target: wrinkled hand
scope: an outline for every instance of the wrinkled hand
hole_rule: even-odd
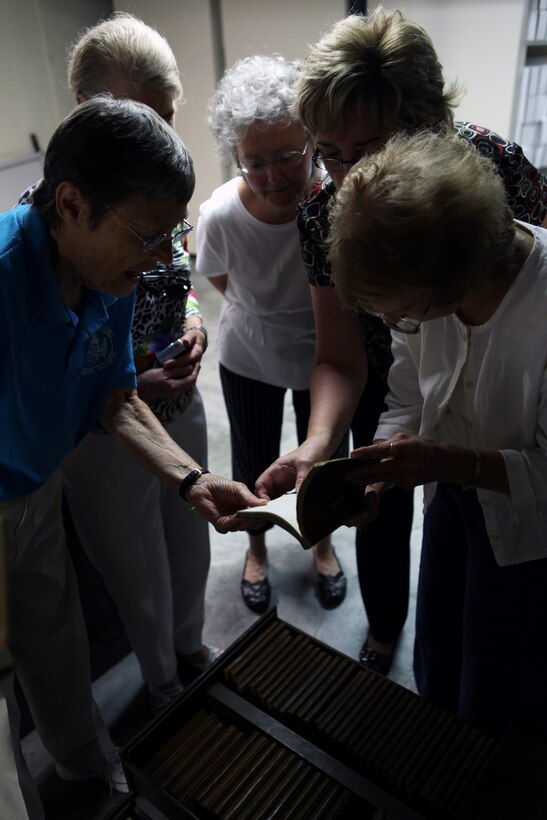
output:
[[[261,523],[248,518],[244,519],[238,518],[234,515],[238,510],[253,506],[263,505],[265,501],[252,494],[245,485],[215,474],[205,474],[186,491],[186,498],[206,520],[213,524],[216,530],[220,533],[256,528],[260,528]]]
[[[258,477],[255,486],[256,495],[266,499],[275,498],[295,488],[298,490],[305,476],[315,463],[326,458],[313,442],[306,440],[300,447],[280,457]]]
[[[187,343],[187,350],[176,358],[167,360],[162,367],[153,367],[139,375],[137,388],[139,397],[145,400],[150,400],[158,398],[164,398],[175,399],[182,390],[186,390],[196,382],[201,366],[201,361],[203,354],[203,335],[198,331],[189,329],[181,338]]]
[[[353,450],[350,455],[356,462],[356,469],[348,473],[347,480],[353,483],[361,483],[365,481],[364,493],[365,497],[365,510],[347,522],[348,526],[361,526],[374,520],[378,515],[383,494],[394,485],[409,489],[438,479],[448,450],[446,446],[432,439],[404,434],[398,434],[391,439]]]
[[[367,485],[379,483],[398,486],[409,489],[427,483],[440,480],[450,480],[452,466],[458,449],[429,438],[398,434],[392,439],[354,450],[350,456],[356,460],[356,469],[348,473],[347,479],[353,483],[365,480]]]

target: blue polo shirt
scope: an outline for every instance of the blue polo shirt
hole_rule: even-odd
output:
[[[66,455],[73,450],[95,423],[109,393],[115,388],[132,388],[136,383],[130,331],[133,313],[134,294],[120,299],[89,290],[79,317],[64,304],[51,263],[47,232],[38,212],[30,206],[22,206],[0,215],[0,501],[4,502],[30,494],[40,487],[52,474]]]

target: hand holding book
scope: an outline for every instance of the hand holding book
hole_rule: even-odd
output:
[[[317,463],[310,470],[304,479],[297,494],[293,491],[272,500],[262,507],[256,507],[238,511],[237,516],[256,519],[265,518],[281,526],[290,533],[307,549],[332,532],[364,509],[364,487],[362,483],[352,484],[345,480],[348,473],[356,468],[356,459],[342,458]]]

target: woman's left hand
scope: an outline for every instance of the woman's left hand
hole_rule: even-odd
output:
[[[456,465],[455,460],[461,458],[462,449],[451,447],[431,438],[407,435],[401,433],[389,440],[379,442],[369,446],[356,449],[350,455],[356,462],[356,468],[349,473],[346,480],[352,483],[359,483],[366,479],[367,485],[375,484],[396,485],[408,489],[431,482],[441,480],[449,481]]]
[[[431,439],[403,434],[398,434],[392,439],[378,442],[370,446],[359,448],[351,452],[350,457],[355,459],[355,468],[347,473],[345,481],[364,485],[365,509],[348,521],[346,525],[360,527],[374,520],[378,515],[383,494],[395,485],[409,489],[435,479],[430,477],[437,469],[442,457],[439,452],[439,442]]]

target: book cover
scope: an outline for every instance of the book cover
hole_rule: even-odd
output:
[[[356,459],[342,458],[316,463],[310,470],[301,484],[298,494],[293,491],[272,500],[262,507],[253,507],[238,511],[237,516],[260,519],[264,518],[282,527],[300,542],[303,547],[307,549],[332,532],[364,508],[363,484],[353,485],[343,480],[348,472],[359,465]]]

